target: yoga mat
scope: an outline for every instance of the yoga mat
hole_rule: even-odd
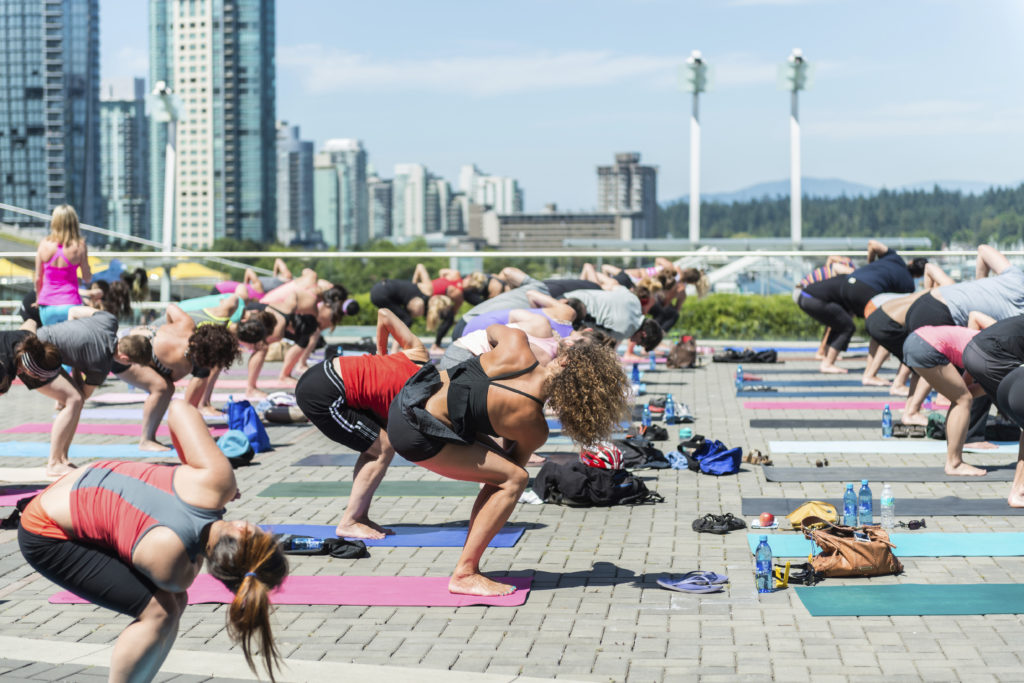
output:
[[[1005,497],[993,499],[971,499],[948,496],[929,499],[909,499],[901,498],[896,501],[896,509],[900,517],[939,516],[1017,516],[1024,515],[1024,508],[1013,508],[1008,505]],[[744,516],[756,516],[763,512],[770,512],[776,515],[787,515],[809,499],[805,498],[742,498],[742,512]],[[828,502],[841,511],[843,502],[837,498],[815,498]],[[873,503],[873,510],[882,510],[877,498]]]
[[[0,467],[0,482],[19,483],[52,482],[58,478],[47,476],[45,467]],[[0,444],[1,449],[4,444]]]
[[[1024,613],[1024,584],[990,584],[917,584],[796,587],[796,593],[812,616],[897,616],[1019,614]]]
[[[307,456],[294,463],[293,466],[330,466],[349,467],[354,466],[359,456],[357,453],[341,453],[337,454],[315,454]],[[414,464],[396,453],[389,467],[405,467],[414,466]]]
[[[895,544],[894,555],[901,557],[1007,557],[1024,555],[1024,533],[1010,532],[930,533],[890,533],[890,541]],[[774,557],[806,557],[812,545],[817,555],[818,547],[799,533],[786,534],[778,533],[769,535],[768,541]],[[748,533],[747,538],[750,551],[754,553],[759,542],[760,534]]]
[[[71,444],[69,458],[97,459],[109,459],[114,460],[121,459],[168,458],[177,460],[176,452],[172,449],[164,452],[151,452],[139,450],[136,444]],[[50,446],[49,442],[31,442],[11,441],[9,442],[0,442],[0,457],[49,457]]]
[[[88,399],[91,402],[102,405],[121,405],[139,403],[143,403],[148,396],[147,392],[111,392],[100,394],[95,394]],[[211,395],[211,401],[216,402],[225,402],[231,399],[236,394],[225,393],[215,393]],[[184,394],[175,394],[173,399],[184,399]],[[239,400],[245,397],[241,394],[237,394]]]
[[[758,365],[756,368],[752,367],[750,373],[744,372],[744,374],[764,375],[777,374],[787,374],[814,375],[825,376],[816,368],[784,368],[780,369],[770,368],[761,369]],[[887,374],[895,374],[895,370],[891,369],[881,369],[878,374],[882,375]]]
[[[79,419],[88,420],[92,419],[99,420],[141,421],[143,417],[143,409],[139,407],[120,408],[116,407],[109,407],[105,408],[87,408],[83,409]],[[225,414],[220,416],[208,415],[203,416],[208,424],[226,423],[227,416]]]
[[[815,429],[865,428],[876,428],[880,429],[881,423],[879,419],[750,419],[749,426],[756,429],[796,429],[800,428]]]
[[[768,482],[856,482],[866,477],[871,481],[886,482],[965,482],[992,481],[1007,482],[1013,480],[1015,465],[987,467],[989,473],[981,477],[946,475],[941,464],[937,463],[933,466],[927,467],[782,467],[765,466],[762,469]]]
[[[444,480],[445,481],[382,481],[374,496],[402,496],[425,497],[452,496],[476,496],[480,489],[480,485],[475,483]],[[337,481],[339,482],[280,482],[271,485],[258,494],[261,497],[346,497],[350,495],[352,482]]]
[[[46,488],[47,484],[38,484],[40,485],[18,486],[0,486],[0,507],[13,506],[20,500],[24,498],[33,496],[43,489]]]
[[[892,396],[889,400],[861,401],[852,401],[844,400],[838,401],[825,399],[819,400],[797,401],[780,400],[776,401],[768,400],[745,401],[742,408],[757,410],[867,410],[882,411],[886,405],[894,406],[897,402],[905,401],[905,397]],[[779,395],[768,392],[761,398],[766,399]],[[821,396],[822,392],[816,395]]]
[[[501,577],[496,580],[518,587],[513,593],[504,596],[486,597],[453,594],[448,591],[449,577],[357,576],[293,576],[286,578],[280,587],[270,594],[271,603],[280,605],[430,606],[455,607],[478,605],[511,607],[524,604],[532,582],[531,577]],[[200,574],[188,589],[188,604],[215,603],[229,604],[235,596],[217,580],[207,574]],[[50,596],[49,602],[53,604],[86,604],[86,601],[66,590]]]
[[[294,390],[296,381],[284,382],[274,379],[266,378],[261,377],[258,382],[258,386],[263,389],[290,389]],[[215,385],[216,388],[225,389],[246,389],[248,384],[246,379],[235,379],[219,378]],[[186,386],[189,382],[191,378],[186,378],[176,382],[175,386]]]
[[[79,423],[76,428],[76,434],[92,434],[126,436],[140,437],[142,433],[142,424],[83,423]],[[11,434],[27,434],[31,433],[50,434],[52,423],[24,423],[15,427],[0,430],[0,433]],[[227,427],[213,427],[210,431],[212,436],[216,438],[222,435],[227,431]],[[166,425],[160,425],[157,429],[157,436],[170,436],[170,428]]]
[[[767,395],[782,398],[795,398],[826,397],[830,398],[837,397],[866,397],[887,395],[885,387],[877,387],[872,390],[858,390],[826,391],[776,391],[772,392],[758,391],[737,391],[736,396],[742,398],[757,395]]]
[[[799,387],[803,386],[812,387],[852,386],[875,389],[875,394],[880,389],[887,389],[887,387],[866,387],[862,383],[860,379],[808,379],[778,380],[770,379],[768,380],[744,380],[744,386],[757,385],[777,387]]]
[[[906,439],[893,439],[850,441],[769,441],[769,449],[772,454],[868,454],[872,453],[887,454],[945,454],[947,450],[947,443],[931,439],[910,438]],[[981,450],[965,449],[965,452],[1011,454],[1016,455],[1018,451],[1018,443],[1008,442],[1001,442],[996,449]]]
[[[465,544],[468,531],[467,527],[435,526],[423,526],[383,525],[395,532],[383,539],[360,539],[368,546],[403,547],[461,547]],[[272,533],[286,533],[323,538],[336,538],[335,525],[293,524],[259,525],[265,530]],[[496,535],[487,547],[496,548],[507,548],[515,546],[525,530],[525,527],[505,526]]]

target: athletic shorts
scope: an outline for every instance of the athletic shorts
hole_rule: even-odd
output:
[[[360,453],[366,452],[378,438],[381,430],[386,427],[386,423],[370,410],[353,408],[346,404],[346,393],[342,378],[337,372],[332,360],[325,360],[301,374],[295,389],[296,403],[306,417],[328,438]]]
[[[416,462],[426,460],[434,456],[450,443],[467,443],[437,418],[425,410],[425,402],[442,387],[442,383],[436,367],[428,363],[412,377],[393,400],[389,410],[388,421],[388,436],[395,451],[409,461]]]
[[[136,618],[144,611],[158,589],[152,581],[119,558],[115,552],[70,540],[62,540],[35,534],[19,526],[18,539],[20,549],[29,565],[47,579],[93,604]]]
[[[625,270],[621,270],[614,275],[614,279],[620,284],[628,289],[632,289],[634,285],[633,281]]]
[[[903,349],[903,363],[912,368],[932,368],[949,364],[950,360],[915,332],[907,337]]]
[[[906,328],[892,319],[882,308],[877,308],[866,320],[865,326],[869,335],[883,347],[903,362],[903,348],[909,333]]]

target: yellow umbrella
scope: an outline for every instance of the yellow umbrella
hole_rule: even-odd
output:
[[[31,279],[35,276],[33,269],[20,266],[7,259],[0,259],[0,278],[26,278]]]
[[[226,274],[215,270],[199,263],[191,262],[177,264],[171,268],[171,281],[182,280],[196,279],[217,280],[223,280],[227,278]],[[149,276],[158,278],[163,276],[164,272],[162,266],[148,271]]]

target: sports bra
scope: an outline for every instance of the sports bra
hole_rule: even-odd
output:
[[[492,377],[483,370],[479,357],[474,357],[449,370],[449,383],[447,399],[448,414],[455,433],[468,441],[472,440],[475,434],[480,433],[497,436],[487,412],[487,398],[489,387],[493,385],[529,398],[543,406],[544,402],[533,395],[497,382],[528,374],[540,364],[535,360],[529,367]]]

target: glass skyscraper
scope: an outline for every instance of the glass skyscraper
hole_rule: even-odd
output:
[[[301,141],[299,126],[291,126],[283,121],[277,124],[277,219],[276,238],[279,243],[289,245],[295,242],[305,243],[312,239],[314,226],[313,141]]]
[[[345,138],[328,140],[314,162],[316,180],[314,194],[316,228],[321,234],[323,240],[330,248],[349,249],[369,242],[369,198],[367,186],[367,155],[360,140]]]
[[[118,233],[149,239],[150,221],[148,199],[150,190],[148,176],[148,124],[145,112],[145,81],[140,77],[125,82],[103,83],[100,102],[101,138],[101,168],[100,187],[104,202],[106,218],[106,228]]]
[[[208,247],[216,238],[229,237],[265,242],[276,238],[275,1],[271,0],[150,0],[150,83],[165,82],[182,101],[177,128],[175,188],[175,244],[188,247]],[[151,122],[151,212],[154,240],[162,237],[166,124]]]
[[[0,201],[46,214],[58,204],[71,203],[85,223],[103,223],[98,181],[100,174],[99,141],[99,20],[98,0],[4,0],[0,5],[0,178]],[[38,220],[7,213],[5,222],[38,224]]]

